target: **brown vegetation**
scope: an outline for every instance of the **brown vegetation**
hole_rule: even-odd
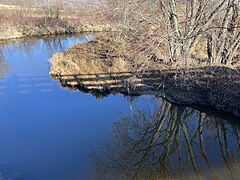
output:
[[[67,50],[64,54],[58,53],[51,59],[52,67],[50,73],[54,79],[60,80],[63,86],[66,86],[72,89],[78,89],[85,92],[89,92],[99,97],[105,96],[109,94],[121,93],[131,95],[141,95],[145,94],[163,96],[176,103],[183,104],[198,104],[210,106],[229,112],[233,113],[240,116],[240,93],[239,89],[240,82],[240,78],[238,70],[234,70],[226,67],[220,67],[216,66],[189,68],[186,72],[186,69],[174,68],[169,69],[164,66],[164,62],[151,61],[151,65],[145,65],[149,68],[139,68],[144,66],[136,62],[135,59],[128,55],[122,56],[123,52],[118,50],[123,50],[122,46],[130,50],[131,46],[127,47],[119,36],[109,35],[107,37],[101,36],[88,43],[76,45]]]
[[[66,53],[55,55],[52,59],[52,64],[51,75],[55,78],[60,80],[64,86],[104,95],[119,92],[126,94],[157,94],[161,96],[165,96],[175,102],[182,104],[198,104],[212,106],[219,109],[240,115],[239,107],[240,97],[239,87],[240,83],[239,69],[238,48],[240,41],[239,19],[238,14],[239,8],[239,4],[238,0],[206,1],[190,0],[192,1],[177,1],[173,0],[167,1],[132,1],[119,0],[106,2],[106,7],[110,7],[106,14],[110,20],[118,22],[122,27],[122,31],[116,35],[104,35],[87,44],[77,45],[69,49]]]
[[[37,6],[37,2],[36,4],[30,4],[34,2],[17,2],[11,2],[16,5],[6,5],[0,4],[0,40],[4,40],[9,39],[30,36],[36,36],[56,34],[69,34],[83,32],[115,31],[115,28],[110,27],[109,23],[101,23],[104,19],[103,13],[97,13],[97,6],[83,6],[79,7],[79,3],[75,2],[76,6],[78,4],[78,9],[67,6],[63,6],[64,1],[48,1],[44,6],[44,4]]]
[[[159,59],[163,59],[172,65],[172,63],[186,67],[191,67],[191,63],[195,61],[200,61],[205,62],[205,65],[214,64],[225,64],[232,65],[238,62],[238,48],[240,43],[239,16],[239,9],[240,5],[239,0],[192,0],[188,1],[184,0],[179,1],[175,0],[159,0],[161,1],[150,0],[146,1],[142,0],[138,1],[130,0],[118,0],[114,1],[110,0],[105,0],[106,7],[109,7],[109,17],[113,21],[118,21],[124,27],[122,35],[126,40],[132,39],[136,39],[140,40],[138,48],[134,49],[133,51],[141,54],[146,61],[151,59],[150,53]],[[160,50],[161,53],[155,52]],[[161,51],[162,47],[165,49]]]

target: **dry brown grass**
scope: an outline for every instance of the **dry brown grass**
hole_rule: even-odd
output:
[[[91,9],[81,8],[78,10],[59,10],[56,12],[52,12],[49,16],[49,11],[44,8],[32,8],[17,6],[0,5],[0,40],[4,40],[23,37],[30,36],[36,36],[58,34],[68,34],[84,32],[90,32],[111,31],[115,31],[116,29],[106,23],[101,23],[104,19],[104,15],[100,13],[96,9],[96,7]]]
[[[54,11],[49,14],[49,10],[45,8],[41,8],[33,7],[22,6],[4,5],[0,4],[0,40],[3,40],[17,38],[28,36],[35,36],[56,34],[75,33],[83,32],[90,31],[88,32],[105,31],[114,31],[116,30],[106,23],[100,23],[104,21],[104,15],[97,10],[96,7],[89,9],[83,7],[76,10],[61,9]]]

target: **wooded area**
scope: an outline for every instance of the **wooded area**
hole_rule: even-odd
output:
[[[217,65],[222,64],[230,66],[233,65],[239,65],[238,58],[240,55],[238,50],[240,42],[239,13],[240,0],[156,0],[94,0],[90,1],[82,0],[75,0],[71,1],[61,0],[48,0],[42,1],[30,0],[26,1],[16,0],[6,1],[2,0],[0,3],[5,4],[10,4],[8,12],[0,10],[0,14],[1,26],[7,26],[11,22],[15,25],[23,23],[27,24],[32,23],[37,25],[42,23],[55,25],[59,19],[68,21],[73,20],[92,22],[100,24],[110,24],[119,27],[116,29],[121,30],[120,36],[127,43],[131,44],[131,50],[127,49],[122,51],[128,53],[131,58],[134,57],[143,63],[147,63],[152,60],[162,62],[167,66],[174,64],[176,66],[197,66],[198,64],[211,65]],[[123,46],[122,49],[127,48]]]
[[[180,62],[186,65],[192,60],[194,59],[202,61],[207,60],[208,64],[224,64],[231,65],[238,61],[238,50],[240,39],[239,16],[239,12],[240,0],[146,0],[106,0],[104,3],[110,19],[115,22],[122,23],[124,28],[123,32],[125,39],[137,39],[143,43],[138,43],[137,51],[143,55],[143,48],[146,53],[144,58],[167,59],[171,62]],[[150,51],[151,56],[148,55]]]

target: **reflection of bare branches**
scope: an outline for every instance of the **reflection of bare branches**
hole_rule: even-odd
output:
[[[235,127],[234,131],[237,138],[238,146],[238,152],[240,152],[240,135],[237,129]]]
[[[0,47],[0,63],[1,65],[4,61],[4,58],[2,49]]]
[[[11,66],[7,64],[1,63],[0,64],[0,78],[2,78],[8,75],[9,73],[10,75],[11,70]]]
[[[185,123],[181,122],[181,125],[182,129],[185,139],[185,140],[187,144],[190,158],[190,160],[194,169],[194,170],[198,177],[199,177],[199,173],[195,160],[193,149],[191,142],[190,144],[190,139],[189,135],[187,131],[187,125],[186,127]]]
[[[55,35],[51,36],[44,36],[39,39],[39,37],[33,38],[35,37],[31,38],[18,39],[10,41],[7,43],[2,43],[0,44],[1,48],[0,49],[3,49],[4,47],[4,51],[7,52],[11,53],[17,50],[13,48],[17,47],[19,52],[22,52],[27,53],[28,56],[31,56],[33,51],[37,49],[46,49],[48,53],[49,57],[50,57],[55,53],[57,52],[66,50],[66,48],[70,46],[69,42],[71,41],[71,44],[75,43],[79,43],[88,42],[92,38],[94,37],[90,35],[86,36],[74,36],[64,35],[58,36]],[[0,50],[0,54],[1,54],[1,50]]]
[[[233,173],[230,165],[227,158],[225,156],[224,152],[225,148],[224,150],[224,145],[222,139],[222,130],[220,125],[218,124],[217,128],[217,132],[218,138],[219,143],[222,157],[231,175],[231,176],[233,180]]]
[[[214,177],[217,179],[218,179],[218,175],[216,173],[209,160],[208,161],[208,156],[204,145],[203,130],[203,121],[204,117],[203,114],[200,113],[199,116],[199,136],[200,146],[202,154],[203,157],[206,162],[206,163]]]
[[[235,150],[233,146],[227,146],[230,141],[239,143],[239,127],[229,126],[227,122],[221,119],[217,121],[213,118],[208,116],[207,114],[201,113],[196,110],[189,108],[179,107],[162,100],[160,100],[156,111],[152,112],[144,109],[139,109],[133,108],[133,115],[123,117],[120,122],[113,125],[113,142],[104,144],[104,152],[101,156],[96,152],[92,156],[100,177],[109,177],[113,178],[120,175],[124,178],[143,179],[179,178],[186,179],[199,178],[207,176],[215,178],[220,178],[218,166],[223,167],[225,163],[228,169],[223,171],[225,173],[229,172],[234,178],[234,168],[238,165],[233,162],[239,160],[232,153],[234,150],[239,152],[239,146]],[[224,164],[215,164],[211,156],[210,146],[217,147],[218,143],[221,147],[214,149],[214,153],[224,158]],[[220,125],[221,124],[228,128],[224,130]],[[234,128],[231,132],[229,128]]]
[[[10,65],[6,64],[5,65],[4,58],[3,50],[0,48],[0,78],[2,78],[9,74],[11,70],[11,69]]]

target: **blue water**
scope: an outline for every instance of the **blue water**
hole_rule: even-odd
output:
[[[14,43],[5,45],[1,47],[2,57],[6,73],[1,73],[3,76],[0,81],[0,112],[1,116],[0,125],[0,171],[3,176],[10,177],[14,176],[26,179],[50,179],[75,177],[81,177],[90,176],[93,171],[89,163],[89,154],[98,137],[105,137],[110,128],[117,110],[129,111],[129,107],[124,96],[112,96],[100,101],[91,95],[81,93],[72,91],[62,88],[58,82],[52,80],[49,74],[50,65],[49,60],[56,52],[65,50],[72,45],[78,42],[85,42],[93,38],[89,36],[87,37],[76,37],[32,40],[22,43]]]
[[[131,178],[132,173],[126,175],[126,167],[131,173],[135,170],[142,176],[153,167],[158,172],[155,166],[160,167],[151,156],[144,161],[142,169],[136,170],[133,162],[143,154],[133,156],[127,149],[140,146],[144,149],[149,148],[147,144],[155,131],[150,129],[157,127],[159,119],[158,113],[164,101],[159,98],[147,96],[132,98],[121,95],[112,95],[100,100],[96,99],[93,95],[67,89],[62,87],[58,81],[53,81],[49,75],[50,65],[49,59],[57,52],[63,52],[76,43],[86,43],[94,37],[90,36],[66,37],[47,37],[39,39],[29,39],[22,42],[14,42],[0,45],[0,148],[0,178],[11,179],[35,180],[42,179],[50,180],[61,179],[95,179],[99,176],[99,172],[106,172],[101,169],[106,166],[110,174],[106,179],[115,179],[120,177]],[[220,176],[226,167],[225,159],[229,160],[229,164],[233,164],[232,159],[237,163],[239,162],[239,125],[231,122],[236,118],[231,116],[224,117],[214,114],[209,116],[205,113],[203,133],[206,151],[212,165]],[[192,115],[182,122],[187,125],[189,137],[194,139],[194,145],[193,150],[199,170],[206,176],[210,174],[199,145],[199,139],[193,136],[198,129],[198,122],[200,111],[185,107],[172,106],[167,120],[162,127],[163,131],[153,143],[162,142],[166,134],[166,128],[170,125],[171,118],[175,118],[182,112],[186,114],[193,111]],[[193,174],[194,170],[187,159],[189,155],[188,147],[179,124],[181,133],[183,162],[191,166],[186,173]],[[218,126],[222,133],[222,140],[228,140],[224,145],[224,155],[222,155],[217,134]],[[155,154],[162,152],[162,148],[156,144],[149,149]],[[177,155],[173,153],[172,164],[178,170],[179,164]],[[98,164],[92,159],[94,151],[103,162]],[[106,142],[111,148],[107,150],[101,145]],[[141,137],[147,134],[145,142]],[[120,168],[125,164],[124,171]],[[239,171],[234,170],[234,175]],[[170,139],[169,144],[174,141]],[[178,118],[173,121],[178,122]]]

